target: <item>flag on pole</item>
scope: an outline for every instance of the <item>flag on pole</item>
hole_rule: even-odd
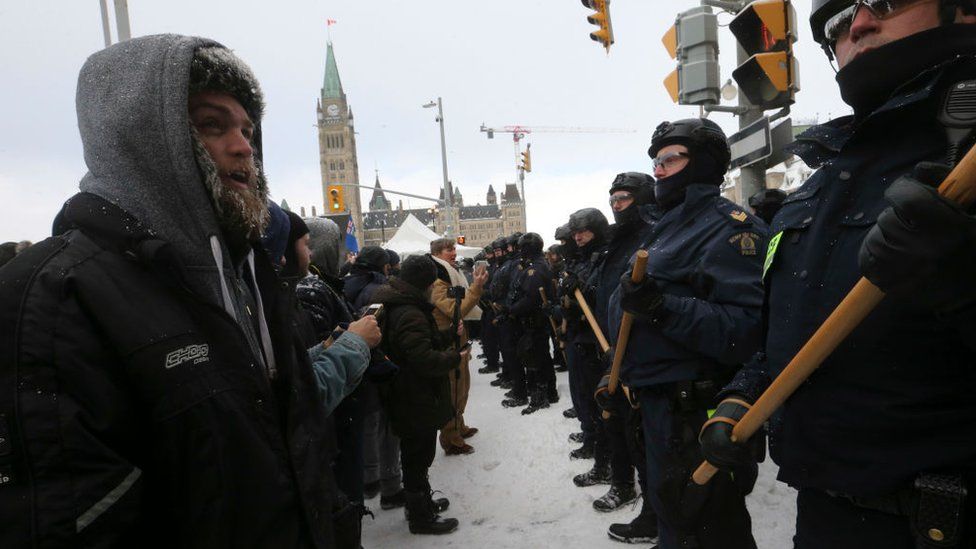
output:
[[[355,228],[351,215],[346,225],[346,249],[351,252],[355,253],[359,252],[358,242],[354,235]]]
[[[337,23],[337,21],[333,19],[327,19],[327,26],[329,26],[329,27]]]

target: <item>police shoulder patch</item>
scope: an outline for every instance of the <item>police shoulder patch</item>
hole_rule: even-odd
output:
[[[717,200],[716,208],[724,219],[733,226],[743,228],[752,226],[753,221],[750,215],[739,206],[733,202],[729,201],[725,199]]]
[[[756,256],[758,244],[761,238],[757,233],[749,231],[745,231],[732,235],[728,240],[729,244],[733,246],[742,256]]]
[[[533,276],[535,274],[535,270],[530,268],[527,273],[529,277],[530,276]]]
[[[740,222],[745,222],[748,218],[747,214],[741,210],[734,210],[728,215],[734,219]]]

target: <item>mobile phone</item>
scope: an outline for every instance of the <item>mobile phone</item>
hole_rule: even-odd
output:
[[[485,260],[479,260],[474,263],[474,268],[473,270],[477,272],[485,270],[488,266],[488,262]]]
[[[380,303],[375,303],[366,307],[363,313],[363,316],[377,316],[381,313],[383,309],[383,305]]]

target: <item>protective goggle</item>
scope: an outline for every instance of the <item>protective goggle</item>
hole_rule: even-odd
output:
[[[630,201],[634,199],[634,195],[630,193],[622,193],[618,195],[613,195],[609,197],[609,203],[611,207],[620,202]]]
[[[682,158],[687,158],[689,157],[688,153],[680,152],[673,152],[664,154],[654,158],[652,162],[654,168],[662,167],[667,170],[668,170],[676,166]]]
[[[879,20],[884,20],[894,16],[911,7],[925,3],[933,2],[939,0],[856,0],[829,18],[824,25],[824,37],[832,50],[835,46],[837,41],[848,34],[859,9],[863,7],[869,11],[872,16]]]

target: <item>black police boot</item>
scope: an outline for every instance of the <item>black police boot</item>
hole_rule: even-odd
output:
[[[503,377],[500,376],[490,382],[490,385],[494,387],[499,387],[508,380]]]
[[[631,544],[656,543],[658,535],[657,518],[646,498],[643,502],[641,513],[636,516],[630,523],[616,523],[611,525],[608,530],[608,536],[613,540]]]
[[[430,501],[435,513],[441,513],[447,510],[450,505],[450,501],[446,498],[433,498],[434,493],[440,493],[436,491],[430,491],[429,494]]]
[[[364,499],[368,500],[372,499],[378,495],[381,488],[379,480],[367,483],[364,484]]]
[[[406,491],[402,489],[397,492],[389,496],[381,495],[380,500],[380,507],[384,510],[389,510],[404,506],[406,502]]]
[[[575,443],[582,444],[586,438],[582,432],[575,432],[570,434],[568,438],[570,442]]]
[[[588,471],[574,476],[573,481],[576,486],[580,487],[584,487],[602,484],[611,484],[611,471],[608,464],[596,464]]]
[[[520,407],[528,405],[529,403],[527,396],[514,396],[516,397],[506,399],[502,401],[502,406],[507,408]]]
[[[532,414],[539,410],[549,407],[549,403],[543,391],[539,390],[533,391],[531,401],[528,407],[522,410],[521,414],[526,415]]]
[[[612,484],[608,492],[603,496],[597,499],[593,503],[594,509],[601,512],[610,512],[615,510],[636,500],[638,496],[633,483],[626,484]]]
[[[546,397],[549,403],[552,404],[558,403],[560,399],[558,392],[554,386],[550,386],[546,392]]]
[[[562,412],[562,415],[566,418],[570,419],[574,419],[578,417],[577,411],[572,407],[570,407]]]
[[[483,374],[489,374],[496,373],[500,371],[499,367],[496,365],[495,367],[487,366],[478,369],[478,373]]]
[[[593,459],[595,454],[595,449],[593,443],[584,443],[581,447],[571,451],[569,455],[570,459]]]
[[[406,502],[405,515],[408,522],[409,529],[412,534],[426,534],[437,535],[450,533],[457,529],[459,523],[457,519],[451,518],[441,518],[436,511],[428,491],[406,492]]]

